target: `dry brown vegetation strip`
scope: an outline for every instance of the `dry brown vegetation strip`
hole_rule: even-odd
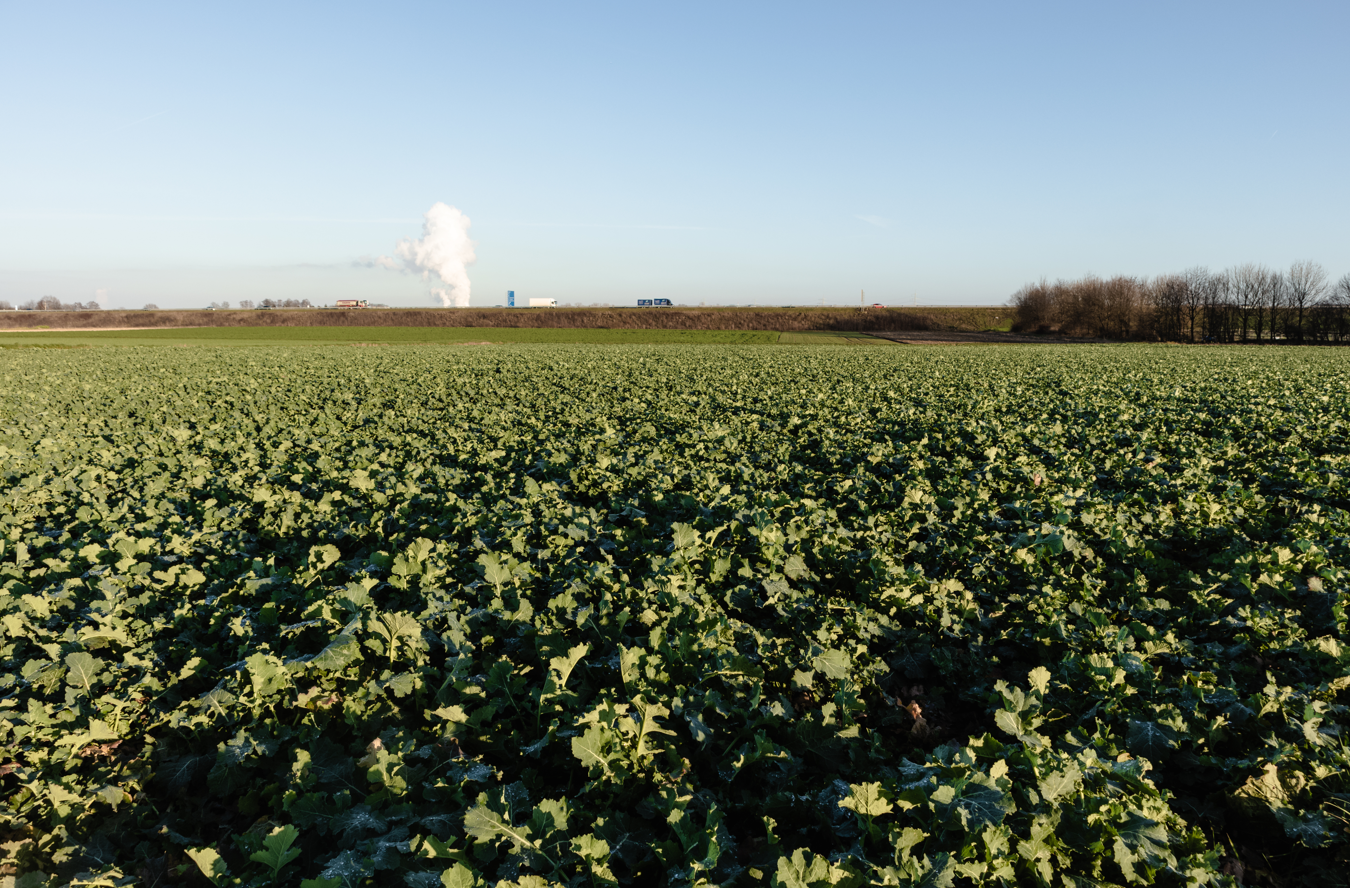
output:
[[[66,326],[60,327],[54,326],[33,324],[35,325],[6,327],[0,328],[0,333],[46,332],[50,333],[63,332],[82,332],[92,329],[107,331],[129,331],[153,329],[178,329],[181,325],[169,325],[156,327],[136,326],[101,326],[91,325],[70,327]]]
[[[151,311],[12,312],[2,322],[11,331],[37,330],[56,331],[155,329],[194,327],[467,327],[783,331],[924,331],[958,329],[981,330],[995,325],[1010,312],[1007,308],[945,307],[908,309],[807,308],[680,308],[658,309],[616,308],[503,309],[301,309],[297,310]]]

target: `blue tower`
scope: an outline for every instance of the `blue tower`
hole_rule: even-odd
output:
[[[508,290],[507,295],[507,307],[514,307],[515,303],[515,294],[514,290]]]

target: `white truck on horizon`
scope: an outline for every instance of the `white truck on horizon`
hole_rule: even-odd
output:
[[[528,301],[528,307],[533,308],[552,308],[557,306],[557,299],[545,298],[530,298]]]

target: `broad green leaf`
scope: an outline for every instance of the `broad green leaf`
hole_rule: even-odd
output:
[[[1047,801],[1054,802],[1074,792],[1077,788],[1082,778],[1081,771],[1076,762],[1069,762],[1063,769],[1052,771],[1044,776],[1038,783],[1038,788],[1042,797]]]
[[[301,849],[291,847],[299,836],[299,831],[293,826],[288,824],[274,829],[263,841],[263,849],[250,855],[251,861],[265,865],[272,870],[272,879],[276,878],[281,869],[300,855]]]
[[[1142,863],[1154,869],[1159,869],[1176,865],[1176,859],[1169,847],[1171,839],[1167,829],[1162,823],[1131,810],[1117,826],[1118,842],[1123,842],[1131,848],[1130,861],[1135,864]]]
[[[228,867],[215,849],[210,847],[192,848],[185,849],[185,853],[191,858],[201,872],[209,881],[218,886],[223,886],[229,883],[230,877]]]
[[[104,625],[96,629],[90,628],[80,633],[79,640],[87,649],[96,650],[106,647],[124,649],[133,646],[133,642],[127,635],[123,628]]]
[[[850,657],[842,651],[830,649],[818,655],[813,662],[814,669],[824,673],[826,677],[836,681],[842,681],[848,678],[852,662]]]
[[[1165,755],[1168,750],[1175,747],[1175,731],[1151,721],[1131,720],[1129,724],[1127,744],[1132,753],[1148,758],[1157,758]]]
[[[370,624],[370,629],[387,642],[389,660],[392,662],[399,651],[420,638],[421,627],[416,618],[405,611],[380,613]]]
[[[614,751],[615,737],[609,729],[600,725],[592,725],[579,737],[574,737],[571,742],[571,749],[574,756],[588,769],[597,769],[603,774],[611,773],[610,763],[616,760],[617,756]]]
[[[104,661],[80,650],[67,655],[64,661],[68,671],[66,677],[67,684],[87,694],[91,692],[93,685],[105,665]]]
[[[291,686],[292,682],[289,672],[278,658],[260,653],[255,653],[245,660],[250,677],[254,694],[260,698],[266,698]]]
[[[681,523],[676,523],[672,525],[672,537],[673,543],[676,549],[684,549],[694,547],[699,541],[700,535],[692,526]]]
[[[318,654],[309,662],[309,666],[322,672],[337,672],[362,659],[359,641],[353,636],[344,634],[336,637]]]
[[[910,857],[910,849],[927,838],[927,833],[914,827],[905,827],[895,832],[891,832],[892,840],[902,856]]]
[[[590,650],[590,644],[582,644],[571,647],[566,657],[556,657],[549,659],[550,666],[556,675],[556,691],[561,692],[566,686],[572,672]]]
[[[839,806],[852,810],[857,814],[866,818],[874,818],[891,812],[894,808],[882,788],[882,784],[878,782],[862,784],[850,784],[850,795],[839,802]]]
[[[487,843],[505,840],[511,842],[515,850],[537,850],[538,841],[532,837],[532,827],[528,824],[515,825],[511,821],[509,812],[501,806],[490,802],[486,794],[480,794],[476,804],[465,813],[464,820],[464,832],[477,843]]]
[[[476,888],[481,882],[470,869],[461,863],[455,863],[448,869],[442,872],[440,880],[444,888]]]
[[[1314,811],[1296,815],[1283,809],[1275,809],[1274,814],[1287,836],[1307,848],[1319,848],[1325,846],[1333,833],[1333,827],[1320,812]]]
[[[810,572],[801,556],[795,554],[788,557],[784,563],[783,568],[783,573],[790,578],[794,580],[799,580],[810,577]]]
[[[536,806],[529,820],[532,834],[539,837],[539,841],[545,847],[563,840],[560,836],[566,833],[571,811],[565,799],[544,799]]]
[[[434,859],[452,859],[462,863],[467,861],[466,853],[453,847],[450,843],[444,842],[433,835],[426,835],[420,847],[421,856]],[[414,845],[414,851],[418,846]]]
[[[1023,734],[1023,727],[1020,717],[1015,713],[1004,710],[1000,710],[994,713],[994,720],[996,727],[1008,734],[1020,738]]]
[[[1007,793],[997,787],[988,776],[976,773],[959,791],[945,792],[953,787],[949,784],[942,785],[931,797],[950,818],[953,814],[967,831],[977,831],[986,826],[1000,824],[1005,816],[1014,810],[1012,799]]]
[[[499,590],[501,586],[513,583],[513,577],[510,568],[501,562],[497,555],[485,553],[479,557],[478,562],[484,571],[484,579]]]
[[[832,863],[826,858],[798,848],[794,851],[792,857],[779,857],[775,877],[776,884],[784,888],[851,888],[863,884],[865,880],[845,863]]]
[[[640,648],[621,648],[619,663],[621,680],[626,686],[638,681],[640,674],[639,666],[643,652]]]
[[[575,853],[587,860],[602,861],[608,860],[610,852],[609,844],[603,839],[597,837],[592,834],[571,839],[571,846]]]
[[[316,571],[325,571],[339,560],[342,554],[339,548],[331,544],[311,547],[309,554],[309,562]]]
[[[791,858],[780,857],[777,864],[777,883],[784,888],[818,888],[831,885],[829,861],[812,853],[809,863],[805,853],[801,848],[795,850]]]
[[[634,705],[642,717],[634,755],[640,758],[646,755],[653,755],[657,751],[646,748],[647,738],[658,733],[675,737],[675,732],[660,727],[655,719],[670,715],[670,709],[658,703],[648,703],[640,696],[634,700]]]

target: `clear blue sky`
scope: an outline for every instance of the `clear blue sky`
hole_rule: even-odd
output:
[[[1031,278],[1124,273],[1150,275],[1198,265],[1319,260],[1335,278],[1350,270],[1350,3],[906,4],[902,3],[456,4],[0,4],[0,299],[18,302],[48,294],[84,302],[103,289],[108,307],[189,307],[220,299],[362,297],[399,305],[432,304],[418,277],[354,264],[420,234],[422,213],[441,200],[469,215],[479,261],[469,268],[475,305],[502,303],[504,291],[581,303],[667,296],[680,303],[855,304],[863,287],[870,303],[998,304]]]

